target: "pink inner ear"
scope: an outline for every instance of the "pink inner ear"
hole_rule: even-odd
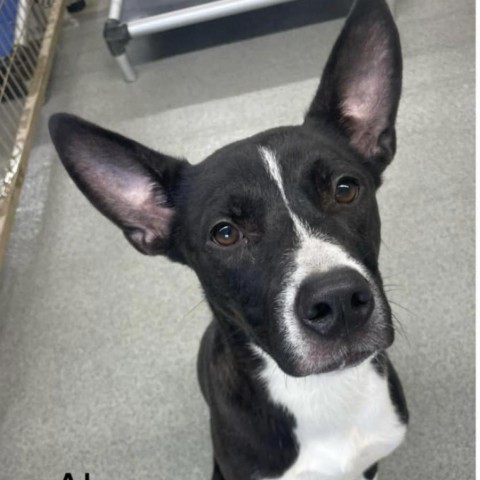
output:
[[[136,200],[141,202],[134,207],[135,211],[141,216],[141,220],[145,227],[146,235],[146,241],[150,243],[159,238],[165,238],[169,235],[171,219],[173,215],[173,210],[166,206],[167,201],[166,196],[157,191],[154,184],[150,184],[147,191],[137,196]]]
[[[347,128],[350,137],[350,141],[353,146],[365,155],[370,156],[377,154],[377,141],[387,123],[388,100],[384,97],[385,90],[382,79],[373,74],[363,76],[359,81],[354,83],[348,92],[348,96],[343,101],[341,107],[342,115],[344,123]]]
[[[155,188],[156,184],[146,181],[146,178],[133,178],[128,183],[128,188],[125,184],[119,196],[119,201],[117,206],[119,215],[124,217],[124,222],[134,227],[141,228],[145,234],[144,241],[147,243],[153,243],[158,239],[167,237],[169,233],[171,218],[173,214],[172,209],[166,206],[166,197]]]
[[[356,122],[367,123],[374,118],[377,112],[382,109],[383,99],[380,97],[383,90],[382,82],[377,75],[366,75],[361,78],[356,80],[350,88],[346,97],[343,101],[341,107],[342,112],[345,117],[350,118]]]
[[[391,85],[393,74],[393,67],[389,43],[381,23],[372,22],[368,27],[369,34],[365,37],[365,31],[359,28],[353,31],[347,43],[347,52],[356,52],[355,57],[349,53],[343,61],[348,67],[350,74],[346,75],[340,87],[340,110],[343,123],[347,130],[352,145],[365,155],[372,156],[379,152],[378,140],[383,131],[388,127],[389,113],[392,108],[392,100],[390,96]]]
[[[385,114],[389,107],[388,102],[388,93],[392,72],[392,67],[388,43],[380,24],[369,25],[369,35],[365,38],[364,32],[359,29],[354,30],[347,45],[348,51],[344,63],[349,66],[351,74],[347,75],[340,86],[341,108],[343,115],[356,121],[369,123]],[[357,52],[361,51],[354,56],[350,52]]]
[[[127,184],[121,185],[118,192],[118,196],[123,199],[121,201],[128,205],[133,209],[142,209],[150,200],[152,193],[153,186],[142,180],[141,181],[135,180],[130,180]]]
[[[378,151],[378,140],[383,131],[388,125],[388,116],[391,109],[391,100],[389,96],[389,85],[392,75],[392,68],[387,48],[384,44],[374,44],[375,35],[372,35],[364,46],[363,58],[353,59],[355,75],[346,79],[341,87],[341,96],[342,100],[340,106],[341,115],[350,137],[351,144],[363,154],[369,156],[375,155]]]
[[[144,242],[152,243],[156,240],[165,238],[169,234],[170,221],[173,214],[172,209],[166,206],[166,196],[160,192],[160,188],[142,168],[136,167],[125,168],[123,164],[103,163],[97,156],[97,160],[82,162],[82,175],[87,181],[90,191],[97,197],[101,197],[101,205],[96,206],[121,225],[144,232]]]

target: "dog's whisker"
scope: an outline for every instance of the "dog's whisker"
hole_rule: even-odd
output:
[[[406,307],[397,302],[393,300],[389,299],[389,303],[390,303],[403,310],[413,317],[418,319],[418,315],[413,312]]]
[[[408,345],[411,346],[410,340],[406,331],[402,323],[396,314],[392,313],[392,318],[394,322],[393,324],[392,322],[392,326],[396,332],[397,332],[406,340]]]
[[[393,287],[399,289],[405,289],[405,286],[400,284],[385,283],[383,284],[384,288],[389,288]]]
[[[206,300],[207,299],[203,298],[198,302],[189,310],[181,317],[180,317],[174,322],[176,323],[180,323],[193,313],[200,305],[206,301]]]

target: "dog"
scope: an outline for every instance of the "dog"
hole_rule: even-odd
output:
[[[70,114],[55,114],[49,121],[50,134],[59,156],[76,185],[102,214],[120,227],[129,242],[144,255],[162,255],[191,267],[197,274],[214,317],[201,342],[198,363],[199,384],[210,410],[210,425],[214,451],[214,480],[356,480],[377,478],[378,461],[390,454],[403,440],[409,417],[401,383],[385,351],[394,341],[392,317],[379,270],[380,220],[375,196],[384,171],[396,152],[395,123],[402,84],[402,58],[398,31],[385,0],[358,0],[353,7],[327,61],[318,90],[301,125],[275,128],[221,148],[198,165],[157,152]]]

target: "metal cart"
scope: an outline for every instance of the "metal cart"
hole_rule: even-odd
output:
[[[126,46],[130,40],[141,36],[229,16],[282,3],[290,2],[294,0],[111,0],[109,14],[104,30],[104,37],[108,47],[118,64],[126,81],[133,82],[136,78],[136,74],[126,54]]]

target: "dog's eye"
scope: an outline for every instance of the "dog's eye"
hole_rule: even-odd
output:
[[[241,238],[241,234],[239,230],[231,224],[223,222],[216,225],[212,230],[211,236],[213,241],[219,245],[225,247],[233,245],[238,242]]]
[[[348,177],[342,177],[338,182],[336,186],[335,193],[335,200],[339,203],[345,204],[352,203],[356,199],[358,195],[359,189],[358,183],[353,179]]]

